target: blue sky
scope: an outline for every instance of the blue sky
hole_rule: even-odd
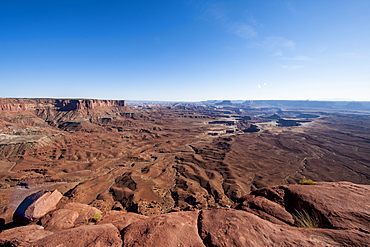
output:
[[[279,99],[318,100],[327,99],[370,100],[370,0],[364,0],[260,0],[138,0],[132,1],[104,0],[0,0],[0,97],[100,98],[105,99],[195,101],[214,99]]]

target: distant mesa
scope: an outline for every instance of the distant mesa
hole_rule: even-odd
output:
[[[257,125],[250,124],[252,125],[248,128],[243,130],[243,132],[248,133],[259,132],[260,130]]]
[[[222,100],[224,101],[214,104],[217,105],[233,105],[233,103],[229,100]]]
[[[251,120],[251,117],[249,116],[240,116],[242,117],[234,116],[237,117],[237,120],[247,121]]]
[[[279,120],[281,117],[275,113],[276,114],[271,115],[267,117],[264,117],[262,118],[274,120]]]
[[[252,109],[258,109],[261,111],[272,110],[276,110],[277,113],[283,109],[295,109],[299,110],[308,109],[344,110],[348,111],[349,110],[359,111],[370,110],[370,101],[355,101],[351,102],[347,101],[330,101],[320,100],[322,101],[310,100],[244,100],[246,101],[238,100],[208,100],[199,102],[210,107],[223,108],[236,107],[247,110]]]
[[[348,104],[344,106],[344,108],[351,109],[364,109],[365,107],[359,102],[352,102],[348,103]]]
[[[21,99],[9,98],[0,98],[0,111],[14,112],[32,110],[36,109],[42,106],[42,108],[54,108],[59,111],[68,111],[88,109],[90,110],[93,109],[111,107],[126,107],[126,100],[108,100],[86,99],[33,99],[25,98]]]
[[[302,125],[299,123],[312,122],[308,120],[293,120],[279,119],[279,120],[275,122],[279,125],[277,126],[285,127],[289,127],[298,126]]]
[[[58,109],[60,111],[67,111],[83,109],[93,109],[99,107],[109,107],[113,106],[117,107],[126,106],[126,104],[125,100],[96,100],[92,99],[82,100],[59,100],[59,99],[55,101],[55,105]]]
[[[235,124],[235,122],[233,121],[211,121],[213,122],[209,122],[209,124],[224,124],[228,126],[231,126]]]
[[[361,110],[370,109],[370,102],[368,101],[355,102],[339,101],[320,101],[298,100],[248,100],[242,103],[246,108],[255,107],[282,107],[303,108],[326,109],[340,109],[357,110]]]
[[[279,125],[277,126],[287,127],[298,126],[302,125],[297,122],[299,121],[294,120],[290,120],[280,119],[276,122]]]
[[[126,104],[125,100],[97,100],[93,99],[75,100],[70,100],[66,99],[60,100],[59,99],[55,101],[55,105],[58,109],[60,111],[83,110],[81,109],[92,109],[110,107],[122,107],[126,106]]]
[[[318,118],[321,116],[313,114],[311,114],[303,113],[296,116],[298,118]]]

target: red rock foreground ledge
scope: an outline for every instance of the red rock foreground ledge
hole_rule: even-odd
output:
[[[101,214],[99,210],[88,205],[76,203],[69,203],[47,214],[31,224],[4,230],[0,233],[0,246],[7,246],[183,246],[296,246],[370,246],[370,185],[360,185],[347,182],[334,182],[332,183],[316,183],[312,185],[287,185],[262,188],[243,198],[231,208],[218,208],[190,211],[174,212],[150,217],[121,211],[107,211],[100,220]],[[319,228],[297,227],[303,221],[309,225],[315,223]]]

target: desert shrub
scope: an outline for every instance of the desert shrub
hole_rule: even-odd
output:
[[[87,218],[84,220],[84,224],[86,225],[93,224],[99,222],[102,218],[103,217],[102,213],[96,213],[98,214],[94,214],[92,218]]]
[[[311,213],[306,212],[308,211],[301,209],[303,210],[294,210],[296,211],[292,214],[295,221],[295,225],[298,227],[315,228],[316,228],[320,227],[321,223],[321,220],[318,214],[313,212]]]
[[[97,213],[99,214],[95,214],[94,213],[93,218],[95,222],[99,222],[102,218],[102,213]]]
[[[314,184],[314,181],[310,179],[306,180],[301,180],[300,179],[299,184],[304,185],[310,185]]]

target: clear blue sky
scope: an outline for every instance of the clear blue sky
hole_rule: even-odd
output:
[[[306,100],[333,99],[370,100],[370,0],[364,0],[133,0],[129,1],[121,0],[0,0],[0,97],[100,98],[105,99],[193,101],[212,99],[297,99]]]

